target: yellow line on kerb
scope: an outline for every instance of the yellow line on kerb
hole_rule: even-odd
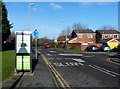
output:
[[[120,63],[117,63],[110,60],[110,59],[114,60],[116,59],[109,58],[105,60],[116,65],[120,65]]]
[[[54,75],[53,79],[54,78],[55,80],[56,78],[59,83],[60,83],[60,87],[64,88],[65,89],[71,89],[71,88],[64,78],[60,75],[60,74],[54,67],[48,59],[42,54],[41,55],[43,59],[50,69]],[[59,85],[58,83],[57,85]],[[56,83],[56,82],[55,81],[55,83]]]

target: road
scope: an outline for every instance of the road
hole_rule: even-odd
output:
[[[119,66],[116,64],[112,63],[106,60],[110,57],[108,55],[111,53],[93,53],[77,52],[65,51],[56,49],[48,48],[40,48],[39,47],[38,52],[41,52],[50,62],[59,73],[69,85],[69,86],[73,88],[86,87],[118,87],[120,82],[119,80],[120,72],[118,70]]]

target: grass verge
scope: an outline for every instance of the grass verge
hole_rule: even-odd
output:
[[[8,50],[10,51],[2,51],[2,81],[3,81],[8,78],[12,75],[13,75],[14,71],[14,58],[15,54],[13,53],[16,51],[12,50]],[[0,58],[0,60],[1,60],[1,59]]]

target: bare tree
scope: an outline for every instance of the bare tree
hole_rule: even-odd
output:
[[[107,25],[103,25],[98,29],[101,30],[114,30],[115,28],[115,26]]]
[[[73,30],[82,29],[88,29],[88,25],[83,24],[79,23],[74,23],[72,27]]]
[[[60,33],[60,36],[65,35],[70,35],[72,31],[70,27],[68,25],[65,30],[64,28]]]

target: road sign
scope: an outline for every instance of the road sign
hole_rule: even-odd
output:
[[[39,36],[39,32],[36,30],[35,29],[34,33],[33,33],[36,38]]]

